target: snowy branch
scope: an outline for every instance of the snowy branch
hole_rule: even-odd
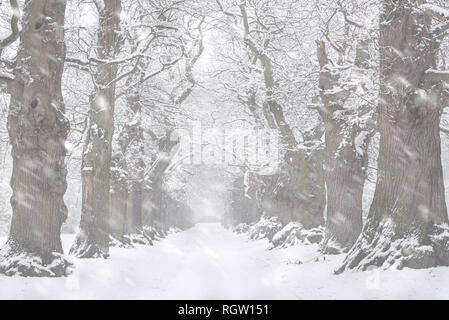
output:
[[[420,9],[424,11],[424,12],[441,21],[447,21],[448,18],[449,20],[449,9],[433,4],[426,3],[419,6]]]
[[[237,15],[233,13],[231,13],[225,10],[221,2],[219,1],[221,0],[216,0],[217,5],[218,5],[220,10],[222,13],[235,19],[237,18]]]
[[[160,69],[147,75],[147,74],[143,73],[138,81],[131,84],[131,85],[127,87],[130,88],[134,87],[138,84],[142,84],[146,82],[148,80],[158,75],[169,68],[176,64],[181,60],[184,55],[184,50],[181,46],[182,52],[179,57],[176,58],[170,62],[166,63],[160,61],[161,65]],[[110,85],[119,81],[135,72],[137,69],[137,63],[134,68],[118,77],[109,83],[108,85]],[[121,93],[116,96],[116,99],[118,99],[127,93],[127,90],[123,90]]]
[[[426,14],[430,16],[434,19],[442,23],[442,26],[440,26],[434,30],[434,34],[437,38],[442,39],[448,34],[445,32],[449,30],[449,9],[433,4],[426,3],[421,5],[420,4],[419,9],[421,10]]]
[[[11,34],[5,38],[4,39],[0,39],[0,56],[1,56],[3,49],[10,45],[11,44],[18,39],[19,35],[18,20],[19,22],[20,16],[20,11],[19,6],[17,0],[10,0],[10,5],[13,11],[13,15],[10,22],[11,32]]]
[[[347,11],[343,6],[341,2],[342,1],[337,1],[337,3],[344,18],[347,23],[358,28],[364,28],[364,26],[363,25],[356,22],[349,17]]]
[[[428,69],[425,73],[426,73],[426,77],[431,81],[435,81],[434,82],[438,81],[442,81],[448,83],[449,83],[449,71],[444,71],[432,69]]]
[[[6,73],[4,73],[0,72],[0,89],[7,87],[9,84],[13,83],[15,79],[13,75]]]
[[[186,62],[185,71],[185,76],[190,85],[179,97],[175,99],[174,103],[179,105],[187,99],[191,93],[193,89],[196,84],[196,80],[193,76],[192,70],[197,61],[204,51],[203,36],[201,27],[205,20],[204,15],[198,26],[199,37],[198,44],[198,50],[196,54],[195,54],[193,58]]]

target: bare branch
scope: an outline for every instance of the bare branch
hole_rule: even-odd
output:
[[[238,16],[225,10],[223,6],[219,0],[216,0],[216,2],[219,7],[220,11],[221,11],[226,15],[234,18],[235,20],[237,17]]]
[[[440,6],[435,5],[433,4],[425,3],[419,6],[420,10],[434,19],[442,23],[442,26],[436,28],[434,32],[433,33],[435,37],[441,40],[442,39],[448,34],[445,32],[449,30],[449,9],[440,7]]]
[[[11,44],[18,39],[19,35],[19,31],[18,24],[20,17],[20,13],[19,4],[18,6],[17,0],[10,0],[10,4],[13,11],[13,15],[10,22],[11,30],[11,34],[5,38],[4,39],[0,39],[0,56],[1,56],[3,49],[10,45]]]
[[[427,80],[429,80],[433,82],[443,81],[444,82],[449,83],[449,71],[442,71],[433,69],[429,69],[425,72]]]
[[[443,127],[440,126],[440,130],[441,132],[446,134],[449,135],[449,129],[447,129]]]
[[[338,8],[337,10],[336,8],[325,24],[325,30],[321,31],[328,42],[338,53],[342,54],[344,53],[344,49],[343,48],[332,41],[329,36],[330,31],[329,30],[329,25],[331,21],[338,12]]]
[[[8,85],[12,84],[14,81],[15,80],[13,76],[9,74],[0,72],[0,90],[8,87]]]
[[[201,27],[205,20],[205,16],[204,15],[198,26],[199,36],[198,47],[199,47],[197,52],[191,60],[186,62],[185,71],[185,75],[188,81],[191,85],[175,100],[175,104],[180,104],[186,100],[190,95],[193,89],[196,84],[196,80],[193,76],[192,70],[197,61],[204,51],[203,36]]]
[[[342,1],[337,1],[337,3],[340,9],[340,11],[343,15],[345,21],[349,24],[358,28],[364,28],[364,26],[356,22],[349,18],[347,11],[343,6],[341,2]]]
[[[447,22],[449,18],[449,9],[443,8],[434,4],[425,3],[421,5],[418,7],[422,10],[427,14],[438,20],[443,22]]]
[[[130,88],[134,87],[138,84],[142,84],[146,82],[148,80],[158,75],[172,66],[178,63],[184,55],[184,50],[182,46],[182,51],[181,55],[172,61],[168,63],[162,63],[161,61],[161,68],[154,72],[148,75],[142,74],[141,78],[136,82],[128,86],[128,88]],[[118,82],[119,81],[135,72],[138,67],[137,63],[133,68],[133,69],[123,74],[112,81],[108,84],[108,86]],[[127,90],[123,90],[121,93],[116,96],[116,99],[120,99],[119,98],[127,93]]]

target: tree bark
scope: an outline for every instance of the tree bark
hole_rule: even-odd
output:
[[[350,107],[346,109],[344,105],[352,90],[340,88],[338,71],[333,68],[328,58],[324,42],[317,40],[317,52],[320,69],[319,86],[322,105],[318,110],[325,125],[325,176],[327,191],[327,215],[325,230],[325,238],[322,248],[324,253],[333,254],[348,251],[355,242],[362,229],[362,202],[364,182],[366,177],[368,137],[373,134],[353,123],[352,118],[357,116]],[[366,42],[360,42],[356,50],[355,67],[361,70],[370,56],[366,54]],[[363,144],[358,145],[360,138],[364,139]]]
[[[398,2],[384,1],[380,23],[380,64],[381,77],[380,96],[378,108],[380,140],[378,164],[378,176],[374,198],[363,233],[349,253],[338,273],[353,268],[365,270],[370,267],[423,268],[449,264],[449,255],[448,218],[444,194],[439,127],[441,111],[441,91],[442,85],[439,79],[429,76],[428,70],[436,67],[436,58],[440,42],[433,32],[431,24],[431,17],[421,10],[416,10],[416,6],[425,1],[404,1]]]
[[[130,219],[129,230],[132,233],[136,234],[142,232],[142,217],[143,185],[145,165],[144,160],[144,141],[142,121],[142,107],[139,100],[140,96],[137,90],[128,97],[128,104],[131,114],[131,123],[127,124],[125,128],[126,132],[126,136],[129,142],[127,145],[127,152],[130,164],[129,173],[130,185],[129,183],[128,206],[128,214]]]
[[[367,161],[367,157],[365,151],[363,155],[358,154],[354,145],[354,139],[358,130],[354,129],[351,133],[351,136],[346,136],[343,131],[344,123],[330,123],[328,122],[326,126],[326,169],[327,205],[325,232],[325,238],[322,248],[323,252],[329,254],[337,254],[349,250],[356,240],[360,233],[362,228],[362,201],[363,191]]]
[[[115,84],[114,80],[117,75],[118,65],[114,63],[103,63],[98,66],[96,74],[94,74],[95,90],[91,97],[91,109],[89,113],[89,127],[85,142],[82,163],[82,212],[80,226],[80,231],[71,249],[70,253],[80,258],[109,257],[109,241],[110,227],[109,223],[110,185],[111,149],[114,126]],[[98,57],[103,60],[113,59],[119,52],[121,47],[121,40],[119,35],[121,4],[121,0],[100,0],[97,6],[99,17],[99,26],[97,50]]]
[[[67,210],[63,198],[66,189],[65,142],[69,128],[68,122],[64,115],[65,109],[61,89],[61,81],[65,59],[64,21],[66,2],[58,0],[25,1],[19,50],[16,61],[15,79],[8,88],[11,95],[11,102],[8,118],[8,132],[12,147],[13,169],[11,180],[12,195],[11,202],[13,215],[9,237],[6,244],[0,251],[0,272],[10,275],[18,274],[24,276],[61,276],[67,274],[69,263],[64,259],[60,236],[60,229],[67,216]]]
[[[166,215],[167,197],[169,198],[164,189],[163,182],[164,175],[170,164],[180,145],[178,140],[173,140],[172,134],[173,130],[168,128],[164,137],[158,141],[158,147],[159,151],[155,160],[148,174],[150,181],[149,194],[145,200],[145,206],[146,210],[145,215],[145,224],[149,224],[162,230],[166,229],[168,227],[166,221]]]
[[[261,182],[258,176],[249,170],[243,171],[242,169],[241,176],[235,179],[232,185],[230,204],[227,213],[227,227],[233,227],[241,223],[249,224],[257,222],[260,218],[260,212],[258,194],[260,188]]]
[[[129,219],[127,215],[128,205],[128,175],[126,163],[121,148],[117,153],[113,154],[111,164],[111,185],[110,208],[110,232],[112,238],[122,244],[130,244],[125,237],[129,231]]]
[[[127,98],[128,114],[129,122],[124,125],[123,129],[119,132],[117,142],[117,152],[113,154],[113,159],[111,191],[111,225],[113,237],[118,240],[120,245],[130,245],[134,242],[141,244],[152,244],[151,240],[146,237],[143,231],[142,220],[142,215],[144,172],[145,167],[144,158],[144,148],[143,133],[139,87],[129,93]]]

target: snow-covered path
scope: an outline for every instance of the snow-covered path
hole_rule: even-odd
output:
[[[189,230],[170,235],[153,246],[139,246],[133,249],[111,248],[111,258],[104,260],[83,260],[73,259],[76,266],[74,273],[66,278],[25,278],[0,276],[0,299],[141,299],[309,299],[317,298],[328,299],[347,298],[351,299],[370,298],[404,299],[417,298],[449,298],[449,268],[439,268],[419,270],[354,272],[338,276],[333,275],[333,270],[344,256],[327,256],[325,261],[318,253],[316,246],[297,246],[285,249],[267,250],[267,241],[250,241],[243,235],[236,235],[217,224],[197,224]],[[74,237],[66,234],[63,238],[66,251]]]

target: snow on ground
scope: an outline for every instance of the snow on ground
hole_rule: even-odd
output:
[[[110,258],[106,260],[85,260],[73,259],[76,268],[73,274],[64,278],[28,278],[0,276],[0,299],[319,299],[449,299],[449,268],[444,267],[421,270],[351,272],[341,275],[334,275],[333,271],[345,256],[323,256],[317,252],[317,246],[300,245],[284,249],[266,250],[268,243],[264,240],[250,241],[243,235],[237,235],[215,223],[201,223],[186,231],[170,235],[153,246],[140,246],[134,249],[112,248]],[[65,251],[69,248],[73,239],[73,235],[63,235]]]

